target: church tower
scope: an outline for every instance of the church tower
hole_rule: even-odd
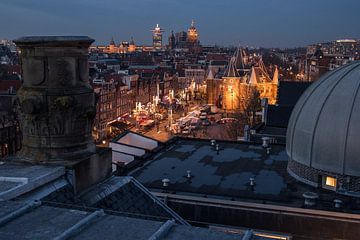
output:
[[[195,44],[199,42],[199,38],[197,29],[196,29],[194,20],[193,19],[190,27],[188,30],[187,35],[187,42],[193,44]]]

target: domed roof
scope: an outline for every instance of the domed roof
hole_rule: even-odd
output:
[[[297,162],[313,168],[337,174],[355,176],[360,176],[360,62],[357,61],[339,68],[328,73],[310,86],[302,95],[296,105],[290,117],[287,133],[287,143],[286,145],[287,153],[291,159]]]

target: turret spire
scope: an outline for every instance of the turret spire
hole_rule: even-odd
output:
[[[279,77],[278,68],[276,65],[275,68],[273,79],[272,82],[274,84],[278,84],[279,82]]]

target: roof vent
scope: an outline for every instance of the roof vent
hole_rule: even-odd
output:
[[[262,137],[262,147],[264,148],[268,148],[270,143],[270,137]]]
[[[192,170],[188,170],[186,171],[187,173],[187,177],[188,179],[192,178],[191,171]]]
[[[250,178],[249,181],[251,182],[248,184],[252,187],[256,186],[255,185],[255,179],[254,178]]]
[[[335,199],[334,202],[334,207],[337,209],[341,209],[342,207],[343,201],[339,199]]]
[[[266,152],[269,156],[271,148],[269,147],[267,149],[266,147]]]
[[[305,198],[304,203],[305,207],[312,207],[316,205],[316,202],[319,197],[317,193],[311,192],[306,192],[303,194],[304,200]]]
[[[168,187],[170,182],[170,180],[166,178],[164,178],[163,180],[162,178],[163,187]]]

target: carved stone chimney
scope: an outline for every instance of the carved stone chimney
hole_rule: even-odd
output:
[[[75,191],[80,192],[103,180],[111,175],[111,150],[107,148],[96,148],[91,135],[93,121],[96,113],[94,92],[89,84],[88,67],[88,48],[94,40],[84,36],[48,36],[44,37],[25,37],[14,40],[21,52],[22,74],[23,84],[17,93],[17,103],[20,122],[23,134],[23,140],[22,149],[13,160],[18,161],[25,161],[35,164],[52,164],[66,166]]]

